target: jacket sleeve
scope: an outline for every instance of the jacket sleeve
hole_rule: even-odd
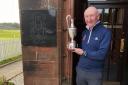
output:
[[[85,50],[86,52],[86,56],[91,59],[98,60],[104,60],[110,46],[111,40],[111,31],[110,30],[106,32],[105,33],[102,40],[100,44],[99,50],[95,51],[89,51],[87,50],[88,51]]]

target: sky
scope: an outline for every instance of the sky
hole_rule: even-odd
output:
[[[13,23],[14,22],[19,23],[19,7],[18,0],[0,0],[0,23],[7,22],[12,22]]]

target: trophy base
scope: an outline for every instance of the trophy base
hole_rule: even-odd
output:
[[[76,45],[75,42],[70,42],[68,45],[69,50],[70,49],[74,49]]]

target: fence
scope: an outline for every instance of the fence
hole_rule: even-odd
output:
[[[21,40],[17,38],[18,39],[6,39],[4,40],[0,39],[0,61],[8,58],[16,56],[21,55]]]

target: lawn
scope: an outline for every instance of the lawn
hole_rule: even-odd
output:
[[[0,40],[9,39],[15,38],[13,39],[18,38],[19,40],[20,36],[20,30],[4,30],[0,29]]]

